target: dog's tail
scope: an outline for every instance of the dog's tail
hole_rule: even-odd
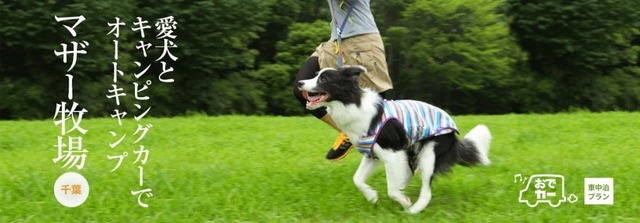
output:
[[[488,157],[489,149],[492,138],[491,134],[487,126],[483,125],[478,125],[465,135],[463,139],[454,146],[459,158],[458,164],[466,166],[476,164],[489,165],[491,162]]]
[[[458,140],[454,133],[443,136],[443,138],[436,138],[436,151],[435,172],[443,174],[449,172],[454,164],[459,164],[465,166],[469,166],[477,164],[489,165],[491,163],[488,157],[490,143],[492,138],[488,128],[484,125],[478,125],[471,130],[462,140]]]

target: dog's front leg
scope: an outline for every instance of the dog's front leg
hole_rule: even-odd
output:
[[[406,151],[394,151],[390,149],[381,149],[376,143],[375,152],[376,154],[384,163],[387,181],[388,196],[400,204],[404,208],[406,209],[410,207],[412,202],[403,192],[412,176],[411,170],[408,164]]]
[[[422,185],[420,194],[419,198],[414,205],[409,208],[408,211],[409,213],[414,214],[418,213],[424,209],[429,203],[432,197],[431,189],[430,184],[431,179],[434,173],[435,163],[435,155],[434,150],[435,142],[428,142],[422,149],[419,155],[418,159],[418,163],[419,167],[422,171]]]
[[[379,160],[375,159],[368,158],[365,156],[363,156],[362,160],[353,178],[353,181],[356,186],[363,194],[368,201],[374,204],[376,204],[378,200],[378,195],[376,191],[372,187],[366,183],[366,180],[373,174],[375,170]]]

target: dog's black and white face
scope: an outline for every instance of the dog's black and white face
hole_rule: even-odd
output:
[[[332,68],[325,68],[319,71],[317,75],[312,79],[302,80],[298,82],[298,87],[301,91],[303,96],[307,101],[306,108],[310,110],[314,110],[320,107],[325,106],[332,101],[339,101],[345,104],[353,104],[360,105],[361,90],[358,86],[359,74],[366,72],[365,68],[361,66],[355,66],[353,67],[348,67],[337,70]]]

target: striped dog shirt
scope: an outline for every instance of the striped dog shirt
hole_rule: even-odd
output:
[[[355,144],[359,152],[368,157],[372,157],[372,150],[378,136],[380,129],[390,120],[394,119],[400,122],[404,127],[408,141],[408,145],[412,145],[421,140],[453,132],[458,133],[457,127],[452,119],[446,112],[439,108],[423,102],[412,100],[400,100],[396,101],[390,100],[382,100],[383,112],[382,118],[378,122],[376,127],[371,129],[366,135],[361,137]]]

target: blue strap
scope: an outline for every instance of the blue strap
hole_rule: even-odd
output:
[[[354,6],[357,2],[358,1],[352,1],[350,6],[344,19],[340,27],[337,31],[338,41],[338,47],[342,48],[342,33],[341,33],[345,26],[353,10]],[[338,62],[338,68],[342,68],[343,66],[342,50],[340,49],[339,48],[338,58],[337,56]]]
[[[339,30],[338,31],[338,38],[341,38],[341,31],[345,29],[344,28],[346,24],[348,19],[349,19],[350,15],[352,12],[355,5],[356,1],[353,1],[350,6],[345,17],[346,18],[344,18]]]

